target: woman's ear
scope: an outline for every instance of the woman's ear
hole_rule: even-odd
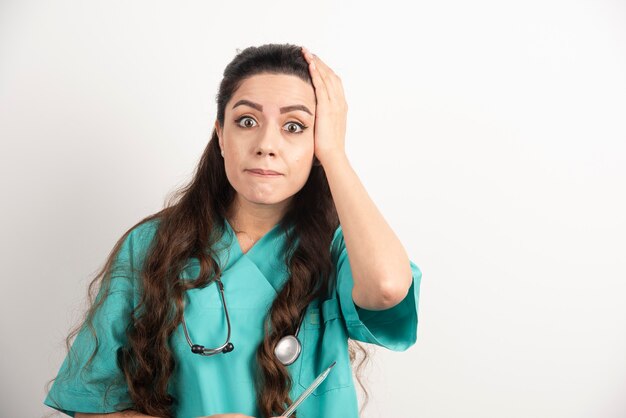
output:
[[[218,142],[221,150],[223,151],[223,146],[222,133],[220,125],[218,120],[216,120],[214,126],[215,129],[218,137]]]

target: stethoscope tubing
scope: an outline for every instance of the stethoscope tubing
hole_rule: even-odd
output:
[[[194,344],[190,338],[183,312],[182,319],[183,331],[188,344],[191,348],[192,353],[207,356],[211,356],[220,353],[226,354],[227,353],[234,350],[234,345],[230,342],[231,330],[231,325],[224,293],[224,285],[220,278],[215,278],[218,287],[227,322],[227,335],[226,342],[221,346],[217,348],[206,348],[203,346],[198,344]],[[295,335],[283,337],[278,344],[279,345],[290,338],[296,341],[295,343],[297,347],[293,348],[296,352],[295,358],[288,360],[278,359],[285,365],[292,364],[299,356],[301,349],[301,344],[297,337],[305,316],[306,310],[301,315],[298,326],[296,330]]]
[[[226,342],[221,346],[217,348],[206,348],[203,346],[193,343],[190,338],[183,313],[182,321],[183,323],[183,330],[187,341],[192,350],[193,353],[208,356],[220,353],[226,354],[234,349],[233,343],[230,343],[231,330],[231,326],[226,302],[224,294],[224,287],[220,278],[217,278],[216,280],[221,298],[227,322],[227,335]]]

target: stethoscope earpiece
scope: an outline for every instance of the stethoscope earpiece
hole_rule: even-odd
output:
[[[204,351],[204,346],[199,345],[195,344],[191,346],[191,349],[192,353],[197,354],[202,354]]]

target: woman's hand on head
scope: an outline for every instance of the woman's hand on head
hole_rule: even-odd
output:
[[[314,86],[316,97],[316,109],[314,133],[314,152],[320,162],[324,165],[324,159],[333,155],[345,153],[345,139],[347,115],[348,108],[341,80],[320,58],[303,47],[302,52],[309,65],[309,70]]]

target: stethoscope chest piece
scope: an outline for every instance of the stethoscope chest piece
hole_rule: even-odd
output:
[[[299,320],[299,324],[294,335],[287,335],[281,338],[274,349],[274,354],[281,363],[286,366],[293,364],[298,358],[302,349],[301,343],[297,337],[299,335],[299,331],[303,323],[306,312],[306,309]]]
[[[281,338],[275,348],[274,352],[276,356],[281,363],[286,366],[291,364],[295,362],[299,356],[301,351],[301,344],[297,337],[293,335],[288,335]]]

